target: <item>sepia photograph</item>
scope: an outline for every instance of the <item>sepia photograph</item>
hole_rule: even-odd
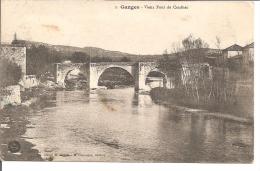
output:
[[[45,0],[1,0],[0,103],[0,161],[28,161],[67,162],[109,162],[132,163],[211,163],[252,164],[254,160],[254,7],[254,2],[216,1],[177,2],[165,1],[141,1],[137,2],[127,1]]]

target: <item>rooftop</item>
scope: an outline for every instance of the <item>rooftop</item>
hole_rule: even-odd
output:
[[[252,43],[245,46],[244,49],[247,48],[254,48],[254,42],[252,42]]]
[[[243,47],[240,46],[236,44],[233,45],[223,50],[224,51],[242,51]]]

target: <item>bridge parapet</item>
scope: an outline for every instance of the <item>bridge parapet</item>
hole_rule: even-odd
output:
[[[90,65],[93,66],[105,66],[113,64],[113,65],[126,66],[131,66],[137,63],[138,62],[91,62]]]

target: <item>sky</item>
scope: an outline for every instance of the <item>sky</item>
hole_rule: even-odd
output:
[[[216,35],[221,39],[221,48],[225,48],[235,43],[243,46],[252,42],[254,35],[254,6],[253,2],[154,2],[131,2],[109,1],[63,0],[1,0],[1,42],[11,42],[16,31],[18,39],[30,40],[59,45],[66,45],[82,47],[89,46],[118,51],[136,54],[162,54],[165,49],[172,50],[172,43],[177,43],[186,37],[191,34],[195,37],[199,37],[209,44],[211,48],[216,48]],[[155,6],[159,4],[167,6],[180,5],[187,6],[189,9],[148,9],[142,8],[138,10],[121,9],[120,5],[133,5],[141,7],[145,5]]]

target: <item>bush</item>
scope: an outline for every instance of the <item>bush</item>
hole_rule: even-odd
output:
[[[21,68],[16,64],[7,59],[0,59],[0,87],[4,87],[12,85],[16,85],[20,81],[22,74]]]

